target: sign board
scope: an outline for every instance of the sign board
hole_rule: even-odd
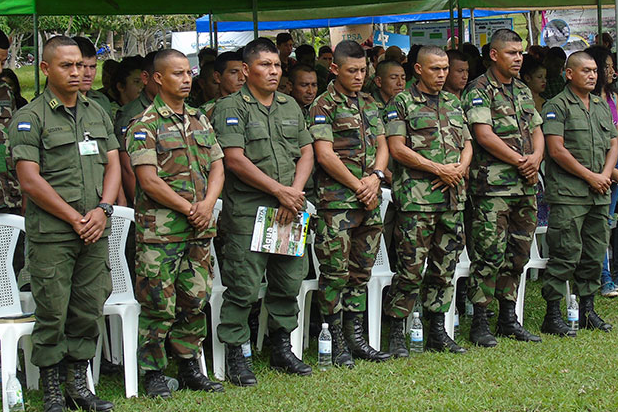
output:
[[[500,19],[475,19],[475,27],[474,34],[475,32],[474,44],[479,48],[490,42],[491,36],[496,30],[504,28],[513,30],[513,18],[502,18]]]
[[[406,35],[402,35],[389,32],[385,32],[375,31],[373,42],[374,46],[383,46],[385,49],[391,46],[398,46],[403,52],[407,54],[410,48],[410,37]]]
[[[597,9],[578,9],[576,10],[550,10],[543,13],[543,28],[540,41],[540,45],[557,46],[562,47],[568,55],[575,51],[583,50],[589,46],[595,44],[595,38],[598,33],[597,14]],[[603,31],[609,32],[613,39],[616,39],[615,11],[613,7],[612,8],[602,9],[602,19]],[[560,29],[558,32],[556,28]]]
[[[445,47],[450,36],[450,22],[432,23],[418,23],[408,23],[408,32],[411,44],[432,45],[432,46]],[[458,36],[458,28],[455,26],[455,32]]]
[[[339,42],[346,40],[353,40],[359,43],[359,44],[371,47],[373,38],[373,24],[366,24],[364,25],[356,25],[336,27],[331,27],[330,30],[331,47],[334,49]]]

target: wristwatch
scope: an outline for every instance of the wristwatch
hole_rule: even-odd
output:
[[[372,174],[374,174],[383,182],[385,180],[385,176],[382,170],[377,169],[373,171]]]
[[[114,209],[113,211],[113,206],[107,203],[101,203],[96,206],[102,208],[106,216],[109,218],[112,216]]]

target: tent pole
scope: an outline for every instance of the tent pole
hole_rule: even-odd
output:
[[[215,20],[214,25],[214,48],[217,52],[218,50],[218,30],[217,23]]]
[[[384,34],[384,25],[383,23],[379,23],[379,25],[381,36],[381,40],[382,46],[385,50],[386,48],[386,44]]]
[[[35,55],[34,68],[35,97],[40,94],[39,66],[40,62],[39,47],[39,27],[38,16],[35,12],[33,15],[34,52],[35,50],[34,57]]]
[[[470,11],[470,41],[471,43],[476,45],[475,40],[475,25],[474,8],[471,8]]]
[[[451,42],[450,49],[455,49],[455,33],[454,12],[454,1],[457,1],[455,0],[450,0],[449,3],[449,8],[450,30],[450,38]]]
[[[257,0],[252,0],[252,7],[253,19],[254,35],[254,39],[256,39],[259,37],[258,30],[258,21],[257,4]]]
[[[600,45],[604,44],[602,42],[602,0],[597,0],[597,8],[598,28],[598,44]]]
[[[457,0],[458,20],[458,35],[459,39],[458,46],[457,48],[461,51],[463,51],[463,44],[465,41],[465,35],[463,25],[463,14],[461,5],[459,0]]]
[[[212,49],[214,45],[213,38],[213,19],[212,10],[211,13],[209,15],[209,26],[210,42],[210,46]],[[198,50],[199,48],[199,40],[198,42]]]

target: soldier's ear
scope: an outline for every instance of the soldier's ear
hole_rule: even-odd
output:
[[[377,87],[380,88],[382,87],[382,78],[379,76],[375,76],[373,80]]]
[[[154,81],[160,86],[162,85],[162,75],[160,72],[156,71],[155,71],[152,76]]]
[[[248,77],[249,73],[249,65],[247,63],[243,62],[242,65],[242,72],[246,79]]]
[[[40,63],[40,68],[42,72],[43,72],[45,76],[48,76],[49,65],[46,61],[42,60]]]
[[[332,64],[331,62],[330,71],[336,76],[338,76],[339,72],[339,68],[338,65],[333,62]]]

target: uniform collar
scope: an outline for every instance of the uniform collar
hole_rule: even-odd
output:
[[[144,90],[143,89],[138,98],[144,107],[148,107],[152,102]]]
[[[165,118],[168,118],[175,114],[175,113],[161,98],[158,93],[153,102],[155,108],[160,115]],[[184,107],[184,113],[191,116],[195,116],[197,113],[197,109],[188,106],[185,102]]]
[[[412,84],[408,90],[410,93],[414,102],[417,103],[423,103],[427,102],[427,98],[426,98],[425,94],[418,89],[418,82]],[[438,93],[439,100],[446,101],[452,100],[447,92],[441,91]]]
[[[239,92],[242,98],[246,103],[257,104],[258,102],[253,95],[248,87],[249,86],[245,83]],[[273,103],[278,102],[276,103],[284,104],[288,102],[289,98],[284,94],[276,90],[273,99]]]
[[[336,80],[332,80],[327,87],[327,91],[333,100],[337,103],[344,103],[348,108],[351,104],[351,98],[336,90],[334,85]],[[357,98],[360,97],[366,99],[369,95],[361,91],[357,91]]]
[[[487,77],[490,83],[493,86],[497,88],[501,88],[505,89],[506,88],[504,83],[500,82],[496,77],[494,73],[494,66],[492,65],[487,69],[486,74]],[[516,78],[512,78],[513,92],[514,95],[515,93],[515,89],[521,87],[523,83],[522,84],[520,80]]]
[[[43,98],[44,96],[46,102],[53,111],[61,107],[65,107],[64,103],[53,93],[49,87],[46,87],[43,93]],[[80,102],[88,106],[91,101],[79,91],[77,94],[77,100],[76,104],[80,104]]]
[[[572,89],[569,83],[565,87],[565,95],[568,101],[573,104],[582,104],[583,106],[583,102],[580,97],[575,94],[572,90]],[[591,93],[589,96],[589,101],[594,104],[599,104],[601,101],[600,97]]]
[[[385,108],[388,103],[389,102],[385,102],[381,94],[379,89],[376,89],[372,94],[372,96],[377,106],[381,109]]]

